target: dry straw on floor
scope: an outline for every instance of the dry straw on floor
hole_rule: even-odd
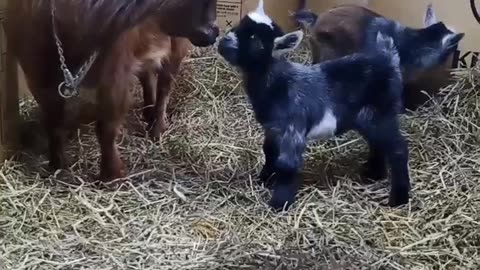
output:
[[[411,204],[400,209],[393,209],[383,206],[389,190],[388,179],[371,185],[359,183],[358,170],[367,155],[366,144],[354,134],[314,145],[310,148],[304,173],[305,182],[294,209],[277,215],[266,206],[270,193],[255,182],[262,160],[261,135],[242,91],[238,75],[211,52],[199,57],[189,59],[177,83],[170,114],[171,127],[158,145],[133,133],[140,122],[138,109],[130,113],[129,130],[121,139],[120,150],[130,169],[130,182],[117,190],[88,183],[98,171],[98,147],[91,125],[71,140],[68,153],[72,163],[71,172],[48,176],[43,169],[47,161],[36,152],[45,153],[43,138],[31,133],[26,139],[43,149],[27,149],[19,162],[6,161],[0,171],[0,269],[373,269],[480,269],[480,94],[476,88],[480,80],[479,70],[458,71],[457,82],[446,89],[434,105],[401,118],[411,146],[411,172],[413,187]],[[31,115],[33,102],[24,102],[23,108],[27,116]],[[301,61],[308,60],[308,53],[304,49],[294,57]]]

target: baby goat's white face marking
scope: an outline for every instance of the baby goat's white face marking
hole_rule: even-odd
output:
[[[264,24],[268,26],[272,29],[273,29],[273,23],[271,18],[270,18],[265,14],[260,13],[256,12],[252,12],[247,15],[252,21],[253,21],[259,24]]]
[[[237,35],[233,32],[229,32],[226,36],[230,38],[232,42],[237,45],[238,43],[238,39]]]
[[[259,0],[258,6],[257,6],[256,10],[251,12],[247,15],[250,19],[259,24],[264,24],[268,26],[272,29],[274,28],[272,19],[268,16],[266,14],[264,8],[264,2],[263,0]]]
[[[333,113],[329,108],[325,112],[323,117],[321,121],[311,128],[307,135],[307,139],[311,140],[322,139],[326,139],[334,136],[335,132],[337,128],[337,120]]]

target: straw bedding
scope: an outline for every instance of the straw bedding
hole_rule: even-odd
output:
[[[367,145],[353,133],[328,141],[312,144],[307,154],[307,162],[303,172],[304,184],[294,207],[285,213],[272,213],[267,205],[270,192],[255,182],[263,159],[261,148],[262,137],[242,90],[238,75],[213,53],[209,51],[188,59],[175,86],[176,90],[171,102],[169,118],[171,126],[158,144],[145,138],[142,131],[141,112],[137,107],[130,113],[126,131],[119,142],[122,155],[130,171],[128,182],[120,186],[93,184],[90,179],[98,172],[99,151],[92,124],[84,126],[70,139],[68,154],[72,162],[71,172],[46,173],[45,140],[37,123],[36,103],[26,100],[22,102],[22,112],[27,119],[34,119],[27,127],[26,142],[31,143],[16,160],[6,161],[0,171],[0,269],[350,269],[480,269],[480,96],[477,86],[480,81],[479,69],[457,71],[455,83],[443,90],[442,95],[429,106],[401,118],[411,149],[410,169],[413,183],[412,202],[407,206],[395,210],[385,206],[389,188],[388,180],[371,183],[359,182],[358,170],[367,155]],[[303,48],[293,57],[300,61],[309,61],[308,51]]]

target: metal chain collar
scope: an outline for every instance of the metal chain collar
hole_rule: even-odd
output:
[[[62,48],[62,44],[58,36],[55,21],[55,0],[51,0],[51,12],[53,33],[54,35],[57,48],[61,65],[60,66],[65,80],[58,85],[58,92],[60,96],[66,99],[76,96],[78,96],[81,82],[82,82],[98,55],[98,51],[95,51],[90,57],[87,62],[82,65],[75,76],[71,72],[67,67],[63,49]]]

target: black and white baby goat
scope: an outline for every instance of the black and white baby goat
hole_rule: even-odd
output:
[[[309,140],[332,137],[353,130],[359,132],[369,144],[370,154],[366,167],[365,176],[372,179],[381,179],[386,177],[387,171],[386,162],[390,166],[392,177],[389,205],[396,206],[408,203],[410,187],[408,160],[409,153],[407,143],[400,131],[397,115],[401,107],[402,77],[399,65],[399,57],[392,39],[378,32],[376,48],[365,54],[355,54],[311,66],[307,66],[289,61],[283,57],[285,53],[292,51],[298,46],[303,37],[303,31],[297,31],[284,34],[278,25],[264,13],[262,0],[259,7],[247,15],[225,36],[220,40],[218,51],[228,63],[240,69],[243,75],[245,89],[254,111],[256,119],[263,126],[265,138],[263,148],[266,160],[260,176],[261,181],[273,184],[273,195],[269,205],[276,209],[287,207],[294,202],[299,185],[298,175],[303,165],[303,154]]]
[[[295,13],[294,18],[311,33],[310,43],[313,64],[337,58],[372,47],[376,41],[376,34],[380,31],[393,39],[399,53],[404,85],[403,99],[405,107],[409,109],[414,109],[429,100],[428,96],[421,93],[421,90],[427,90],[431,95],[435,95],[439,89],[430,84],[427,89],[414,87],[420,78],[433,71],[447,68],[447,61],[456,51],[460,42],[466,34],[456,32],[450,27],[438,20],[432,4],[428,4],[424,17],[424,28],[412,28],[392,19],[387,18],[367,8],[356,5],[340,5],[319,14],[303,9]],[[442,84],[437,84],[438,88]]]

